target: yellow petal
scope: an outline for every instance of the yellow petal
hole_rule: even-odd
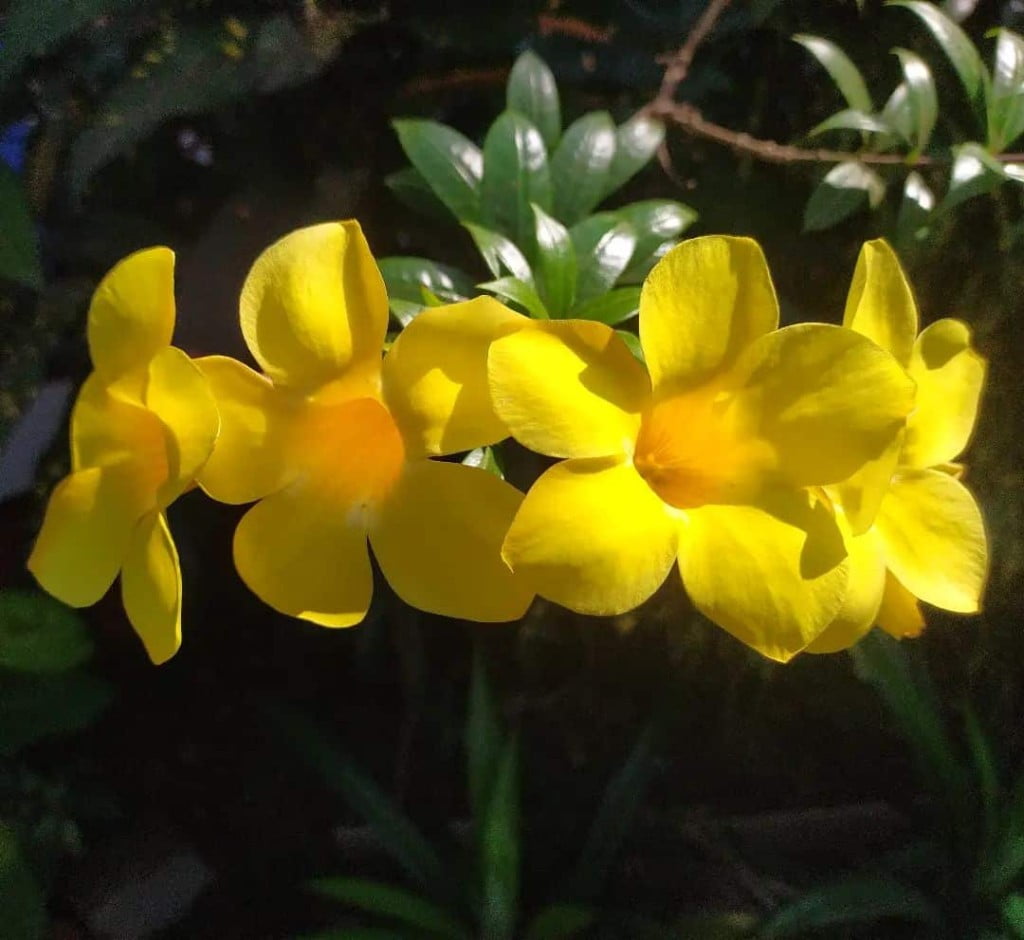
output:
[[[267,495],[281,488],[287,480],[288,434],[299,402],[285,390],[275,388],[266,377],[227,357],[210,356],[195,361],[210,383],[220,416],[220,432],[210,458],[197,474],[197,481],[211,497],[225,503],[247,503]]]
[[[971,346],[971,335],[966,323],[953,319],[943,319],[932,324],[921,333],[914,346],[909,371],[917,384],[916,408],[908,420],[906,440],[901,463],[918,468],[926,468],[954,460],[965,448],[973,431],[986,372],[986,362]]]
[[[707,506],[688,511],[680,532],[679,567],[685,587],[697,609],[732,635],[771,659],[785,662],[818,637],[841,610],[847,586],[848,563],[841,533],[830,511],[821,503],[812,503],[804,492],[772,494],[771,512],[752,506]]]
[[[262,253],[252,267],[243,286],[240,304],[241,328],[247,344],[261,367],[275,382],[308,390],[328,382],[352,366],[377,370],[388,319],[388,305],[385,285],[357,221],[314,225],[290,233]]]
[[[87,468],[71,474],[59,483],[50,497],[42,527],[27,565],[45,590],[70,606],[83,607],[97,602],[110,587],[123,562],[132,530],[139,519],[155,506],[155,492],[140,467],[129,462],[112,466]]]
[[[530,322],[492,298],[480,297],[469,301],[425,310],[401,332],[384,359],[382,377],[384,398],[401,430],[409,453],[438,455],[456,453],[502,440],[509,433],[492,408],[487,377],[487,356],[492,341]]]
[[[510,572],[501,557],[501,545],[523,496],[516,489],[485,470],[431,460],[416,460],[409,464],[401,480],[373,517],[369,540],[385,577],[404,602],[431,613],[483,622],[498,622],[516,620],[524,614],[534,594]]]
[[[897,639],[919,637],[926,625],[917,598],[894,577],[891,572],[887,572],[882,601],[877,617],[878,626]]]
[[[151,661],[158,665],[170,659],[179,649],[181,641],[181,574],[177,552],[162,512],[153,512],[145,517],[135,526],[125,558],[121,581],[122,598],[129,621],[142,641]]]
[[[882,538],[888,566],[897,579],[913,594],[929,604],[955,612],[970,613],[978,611],[987,573],[987,544],[981,513],[973,497],[962,483],[945,473],[935,470],[907,470],[894,477],[889,493],[881,505],[876,526]]]
[[[94,294],[88,314],[87,331],[90,354],[96,370],[108,383],[137,368],[144,367],[156,352],[169,344],[173,332],[175,317],[174,286],[174,253],[166,247],[156,247],[134,253],[116,264],[103,279]]]
[[[870,529],[862,535],[855,537],[848,537],[846,543],[849,554],[848,581],[844,601],[839,613],[822,634],[807,646],[805,652],[816,653],[833,653],[853,647],[871,628],[876,620],[882,600],[886,577],[885,562],[877,534]]]
[[[897,437],[914,402],[914,384],[892,356],[860,335],[844,328],[819,324],[802,324],[785,328],[762,338],[749,348],[737,370],[744,383],[738,393],[758,436],[774,449],[779,473],[790,483],[800,486],[834,483],[849,478],[867,462],[881,456]]]
[[[752,341],[778,326],[778,305],[765,258],[757,242],[747,238],[708,236],[685,241],[670,251],[653,269],[643,285],[639,310],[639,328],[641,343],[656,394],[679,392],[705,382],[717,374],[727,371]]]
[[[841,505],[852,534],[858,536],[866,533],[873,524],[882,501],[888,491],[891,479],[899,463],[906,434],[901,430],[881,455],[864,464],[853,476],[829,489],[831,494]]]
[[[843,325],[865,336],[893,355],[901,365],[908,366],[917,331],[918,317],[917,309],[911,289],[893,250],[884,240],[879,239],[865,243],[859,255],[846,303]]]
[[[533,324],[492,343],[489,358],[490,389],[495,410],[514,437],[530,449],[555,457],[596,457],[631,452],[640,427],[640,413],[651,397],[648,374],[610,327],[594,321],[564,320]]]
[[[194,482],[197,473],[211,454],[219,429],[219,416],[211,387],[205,376],[183,351],[173,347],[165,347],[154,356],[149,367],[145,395],[146,407],[160,419],[167,431],[167,479],[159,494],[162,505],[167,505]]]
[[[581,613],[611,615],[626,612],[646,600],[663,582],[675,556],[678,538],[676,521],[628,462],[611,458],[570,460],[558,464],[543,473],[528,493],[506,537],[502,554],[512,569],[540,595]]]

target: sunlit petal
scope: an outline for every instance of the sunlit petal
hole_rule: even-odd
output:
[[[864,244],[859,255],[847,299],[843,325],[865,336],[893,355],[901,365],[908,366],[917,331],[918,315],[912,291],[893,250],[884,240],[878,239]]]
[[[314,225],[288,234],[259,255],[247,277],[241,294],[240,313],[243,336],[257,361],[275,382],[311,390],[352,367],[377,369],[388,320],[388,306],[385,286],[357,221]]]
[[[900,460],[905,434],[901,431],[881,455],[864,464],[853,476],[829,489],[841,505],[853,536],[858,536],[868,531],[877,516],[878,510],[889,488],[890,482]]]
[[[890,571],[886,575],[882,601],[877,617],[878,626],[897,639],[919,637],[926,625],[917,598],[894,577]]]
[[[481,297],[469,301],[425,310],[401,332],[384,359],[382,376],[384,397],[411,453],[439,455],[458,452],[499,441],[509,433],[492,408],[487,376],[487,355],[492,342],[528,322],[524,317],[509,310],[493,298]]]
[[[626,612],[646,600],[663,582],[675,557],[678,540],[676,520],[627,461],[606,458],[568,460],[549,469],[533,485],[516,516],[504,544],[503,555],[513,570],[540,595],[582,613],[610,615]]]
[[[489,357],[490,386],[495,410],[519,442],[541,453],[558,457],[596,457],[630,452],[640,427],[640,413],[651,397],[647,373],[612,329],[595,321],[567,320],[536,323],[493,342]]]
[[[142,641],[153,664],[160,664],[171,658],[179,649],[181,641],[181,606],[182,586],[178,555],[163,513],[153,512],[144,517],[134,528],[124,561],[121,580],[122,599],[129,620]]]
[[[752,239],[720,236],[708,236],[685,241],[670,251],[652,270],[643,286],[640,303],[639,326],[641,343],[656,394],[677,392],[699,384],[729,369],[748,345],[758,337],[776,328],[778,321],[778,304],[762,249]]]

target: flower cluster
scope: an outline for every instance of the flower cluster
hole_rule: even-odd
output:
[[[779,328],[776,296],[763,255],[750,239],[709,236],[681,243],[656,266],[643,286],[638,317],[642,362],[609,326],[589,320],[532,320],[487,297],[426,309],[384,351],[389,315],[385,287],[358,223],[351,221],[304,228],[278,241],[256,260],[241,291],[241,333],[261,372],[221,355],[194,360],[169,345],[174,320],[173,254],[154,248],[122,260],[100,284],[89,312],[89,345],[95,369],[80,392],[71,421],[72,473],[55,488],[29,566],[44,588],[74,607],[96,602],[120,571],[125,608],[154,662],[166,661],[180,645],[181,579],[163,509],[193,484],[223,503],[250,504],[234,535],[234,565],[251,590],[276,610],[329,627],[357,625],[367,613],[374,585],[369,551],[393,589],[406,602],[425,611],[482,622],[515,620],[538,595],[582,613],[618,614],[643,603],[677,566],[688,595],[704,615],[764,655],[783,662],[802,650],[825,652],[852,646],[875,622],[898,636],[915,635],[923,625],[916,599],[954,611],[977,611],[988,564],[981,516],[954,463],[971,434],[985,371],[963,323],[943,319],[917,335],[917,311],[899,263],[884,241],[865,244],[855,272],[843,326],[808,324]],[[554,462],[524,494],[491,472],[449,458],[511,437]]]

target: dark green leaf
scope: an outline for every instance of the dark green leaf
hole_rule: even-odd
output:
[[[929,67],[917,54],[905,49],[894,49],[895,53],[899,58],[907,89],[913,132],[911,140],[916,153],[921,153],[927,148],[938,116],[938,101],[934,81]]]
[[[519,751],[517,739],[513,738],[505,743],[498,762],[480,832],[481,846],[480,867],[482,878],[481,940],[512,940],[515,934],[518,912],[519,873],[520,859]]]
[[[992,846],[997,836],[998,818],[1002,794],[997,763],[991,742],[981,725],[974,709],[968,700],[964,709],[964,727],[966,740],[974,774],[968,791],[977,797],[981,828],[982,841],[985,846]]]
[[[476,646],[474,650],[473,665],[464,741],[467,761],[467,776],[472,814],[479,833],[482,828],[504,743],[495,700],[491,689],[486,667],[480,647]]]
[[[794,40],[808,50],[828,72],[850,109],[864,113],[871,113],[875,108],[861,73],[841,48],[830,41],[818,36],[800,34],[792,36]]]
[[[463,458],[462,463],[467,466],[478,467],[487,471],[501,479],[505,479],[505,473],[500,460],[494,446],[488,446],[473,449]]]
[[[615,289],[578,304],[570,313],[573,318],[599,321],[613,326],[623,322],[636,314],[638,311],[641,288],[636,285]]]
[[[819,135],[829,131],[838,130],[852,130],[867,133],[889,133],[891,129],[882,118],[868,113],[851,109],[846,109],[833,115],[813,128],[809,133],[810,136]]]
[[[47,934],[47,920],[43,895],[36,880],[24,859],[14,831],[0,822],[0,924],[5,940],[40,940]]]
[[[452,214],[430,187],[418,170],[410,166],[389,175],[384,180],[385,184],[402,203],[425,216],[435,220],[448,222],[453,218]]]
[[[481,289],[489,291],[520,305],[530,316],[539,319],[549,319],[548,312],[536,290],[531,284],[513,277],[504,277],[476,285]]]
[[[888,918],[894,918],[937,926],[941,921],[938,913],[927,898],[914,888],[886,876],[864,875],[855,876],[814,889],[793,901],[773,916],[759,934],[762,940],[799,935],[810,931],[852,924],[865,924]]]
[[[404,929],[400,931],[386,928],[368,927],[347,927],[310,934],[304,934],[296,940],[430,940],[430,936],[418,932],[412,933]]]
[[[40,263],[38,241],[34,222],[19,177],[0,161],[0,237],[0,278],[24,284],[37,290],[42,287],[42,272]]]
[[[520,112],[535,125],[542,137],[549,153],[554,151],[561,133],[561,118],[559,94],[553,74],[544,61],[534,52],[528,50],[519,56],[510,73],[507,89],[507,109]]]
[[[386,919],[395,920],[433,936],[469,940],[471,932],[454,917],[442,908],[414,893],[398,887],[369,879],[345,877],[326,877],[317,879],[310,884],[310,888],[317,893]]]
[[[607,112],[595,112],[583,116],[567,128],[552,158],[551,169],[554,215],[569,227],[586,216],[597,204],[605,193],[609,169],[616,150],[616,132],[614,124]]]
[[[918,241],[926,235],[929,222],[936,203],[935,196],[919,173],[912,171],[908,175],[904,185],[903,194],[897,220],[897,230],[899,238],[902,242]]]
[[[1018,34],[1006,29],[998,29],[994,73],[991,93],[988,104],[988,143],[992,152],[999,153],[1015,141],[1024,131],[1024,40]]]
[[[678,239],[681,234],[697,219],[697,212],[682,203],[668,200],[647,200],[628,205],[618,210],[616,214],[630,225],[637,238],[629,265],[622,275],[624,281],[641,281],[653,266]]]
[[[0,755],[11,755],[26,745],[46,736],[64,734],[79,730],[91,724],[108,705],[112,697],[110,687],[98,678],[76,671],[52,675],[40,675],[9,673],[4,675],[0,684]]]
[[[939,209],[945,211],[971,198],[991,192],[1007,181],[1007,169],[979,144],[974,142],[970,142],[953,147],[954,162],[947,192]]]
[[[608,171],[604,195],[606,197],[620,188],[649,163],[664,139],[665,133],[665,126],[659,119],[638,115],[619,125],[616,131],[616,140],[614,156]]]
[[[578,263],[578,275],[576,295],[577,303],[582,303],[608,291],[624,271],[633,256],[636,243],[636,235],[632,227],[627,222],[617,221],[602,232],[605,224],[590,226],[588,221],[572,232]],[[596,234],[598,239],[588,251],[588,244]]]
[[[739,940],[755,936],[760,919],[754,915],[747,913],[729,912],[727,913],[701,914],[685,917],[673,924],[675,932],[674,936],[698,938],[702,940]]]
[[[575,299],[577,272],[577,263],[572,241],[566,228],[534,204],[537,271],[539,276],[541,296],[550,315],[556,318],[566,317]]]
[[[440,264],[424,258],[399,256],[380,258],[378,264],[386,285],[392,311],[401,323],[405,309],[401,302],[424,305],[423,289],[427,290],[442,303],[457,302],[475,294],[473,282],[468,275],[456,268]],[[399,309],[395,309],[395,301],[399,301]]]
[[[80,619],[73,611],[49,597],[36,593],[5,590],[0,593],[0,667],[26,672],[42,673],[66,671],[85,662],[92,654],[92,643],[86,630]]]
[[[1003,903],[1002,912],[1003,920],[1007,928],[1012,932],[1012,937],[1024,940],[1024,895],[1015,894],[1008,897]]]
[[[524,254],[512,241],[499,233],[466,223],[465,228],[469,231],[487,267],[495,277],[500,277],[505,270],[516,278],[532,285],[534,281],[533,272]]]
[[[884,196],[884,183],[876,173],[862,164],[849,160],[832,168],[812,194],[805,208],[803,227],[806,232],[828,229],[859,210],[867,203],[878,204]]]
[[[463,135],[452,128],[434,121],[418,119],[405,119],[392,122],[406,156],[444,205],[462,222],[478,222],[480,217],[480,200],[483,159],[479,148]]]
[[[563,904],[553,904],[543,909],[534,917],[527,930],[524,940],[560,940],[576,936],[594,924],[597,917],[592,910],[575,905]]]
[[[485,225],[512,238],[527,255],[531,254],[534,220],[531,204],[536,204],[548,212],[552,204],[551,182],[546,149],[539,131],[527,118],[514,111],[504,111],[493,124],[486,135],[484,146],[484,169],[481,193],[482,203],[481,207]]]

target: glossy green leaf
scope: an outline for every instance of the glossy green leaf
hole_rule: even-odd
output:
[[[472,816],[480,833],[486,813],[504,743],[496,702],[494,698],[481,648],[477,645],[474,650],[464,741],[467,763],[467,776]]]
[[[617,216],[630,225],[637,238],[628,267],[622,274],[621,280],[629,282],[642,280],[657,261],[678,241],[679,237],[697,218],[697,213],[690,207],[678,202],[669,200],[646,200],[625,206],[616,212]]]
[[[832,168],[811,195],[805,208],[803,226],[805,232],[824,230],[837,224],[862,208],[866,203],[877,205],[884,196],[885,184],[877,173],[860,163],[847,161]]]
[[[905,181],[897,222],[897,231],[902,242],[920,241],[927,233],[927,227],[936,204],[936,197],[921,175],[916,171],[911,171]]]
[[[474,449],[466,454],[462,461],[463,465],[484,469],[501,479],[505,479],[505,473],[499,453],[493,445]],[[469,746],[467,742],[467,751]]]
[[[545,62],[534,51],[528,50],[519,56],[510,73],[506,93],[507,109],[520,112],[533,123],[540,133],[549,153],[555,151],[561,132],[561,117],[559,93],[553,74]]]
[[[5,590],[0,593],[0,667],[31,673],[48,673],[65,671],[84,663],[92,654],[92,642],[79,616],[73,611],[57,601],[42,594],[18,591]]]
[[[886,102],[881,113],[881,118],[884,124],[891,129],[895,137],[906,144],[913,144],[915,129],[914,116],[911,105],[909,88],[905,82],[901,82],[896,87]]]
[[[920,153],[927,149],[938,115],[938,101],[934,80],[930,69],[921,57],[907,49],[894,49],[900,62],[908,95],[913,131],[912,141],[915,152]]]
[[[112,700],[112,691],[108,684],[93,676],[75,670],[50,675],[7,673],[0,684],[0,755],[10,756],[25,746],[46,737],[71,733],[92,724]]]
[[[485,940],[511,940],[515,935],[518,913],[520,850],[519,748],[517,739],[513,737],[505,743],[499,757],[480,831],[481,850],[480,867],[482,883],[481,937]]]
[[[1000,153],[1015,141],[1024,131],[1024,38],[1007,29],[998,29],[992,86],[988,106],[988,142],[991,152]]]
[[[439,221],[449,222],[454,216],[438,197],[415,167],[410,166],[389,175],[385,178],[384,183],[400,202],[417,212],[429,218]]]
[[[567,315],[575,299],[577,272],[577,260],[568,230],[538,206],[534,205],[537,272],[539,276],[541,297],[550,316],[559,318]]]
[[[424,258],[405,256],[393,256],[378,259],[378,265],[385,282],[392,311],[399,320],[404,309],[402,302],[424,305],[424,289],[439,303],[453,303],[475,295],[473,280],[465,273],[454,267],[440,264]],[[395,301],[399,301],[399,310],[395,309]]]
[[[591,298],[579,304],[571,311],[570,316],[577,319],[595,320],[611,325],[618,325],[638,313],[640,292],[640,286],[628,286],[615,289]]]
[[[636,244],[636,235],[629,223],[619,220],[601,233],[604,223],[603,219],[601,225],[589,225],[585,223],[578,229],[574,229],[572,235],[577,254],[578,276],[576,295],[578,304],[598,296],[611,288],[626,268],[633,256]],[[588,251],[588,244],[595,235],[599,238]]]
[[[851,130],[866,133],[887,133],[891,130],[888,124],[879,116],[852,109],[846,109],[835,114],[820,123],[809,131],[809,136],[814,136],[836,130]]]
[[[618,215],[612,211],[606,211],[591,215],[570,228],[570,235],[578,261],[582,265],[583,258],[589,257],[605,234],[620,222]]]
[[[392,122],[406,156],[441,201],[461,222],[479,222],[483,159],[480,149],[466,137],[452,128],[434,121],[419,119],[401,119]]]
[[[834,43],[822,37],[803,34],[793,35],[793,39],[809,51],[828,72],[850,109],[868,114],[875,109],[863,77],[858,69],[841,48]]]
[[[534,284],[534,276],[530,265],[522,251],[509,239],[499,233],[467,223],[464,227],[469,231],[487,267],[495,277],[499,277],[506,271],[514,277],[529,284]]]
[[[888,6],[903,7],[911,11],[924,23],[947,56],[958,76],[970,102],[979,116],[983,116],[989,76],[976,47],[962,29],[932,3],[921,0],[891,0]]]
[[[536,915],[527,928],[524,940],[563,940],[578,936],[596,922],[596,916],[593,910],[576,905],[564,904],[553,904],[544,908]]]
[[[408,301],[393,297],[389,299],[389,305],[391,312],[403,328],[419,315],[427,307],[421,302]]]
[[[953,147],[954,161],[947,192],[940,208],[945,211],[971,198],[991,192],[1008,180],[1006,168],[978,143],[970,142]]]
[[[308,887],[316,893],[386,919],[400,922],[410,927],[437,937],[450,938],[454,940],[471,940],[472,935],[466,926],[442,908],[414,893],[399,887],[369,879],[348,877],[325,877],[314,880]]]
[[[616,142],[614,156],[608,171],[604,195],[605,197],[618,190],[649,163],[664,140],[665,128],[662,121],[642,115],[636,115],[616,128]]]
[[[636,359],[643,364],[646,361],[640,341],[637,335],[626,330],[616,330],[615,333],[624,343]]]
[[[552,204],[551,180],[546,149],[540,133],[529,119],[514,111],[504,111],[491,126],[484,141],[484,171],[481,192],[481,208],[485,226],[511,237],[528,256],[531,252],[534,226],[532,203],[550,212]]]
[[[538,319],[548,319],[550,314],[533,285],[514,277],[503,277],[476,285],[481,289],[489,291],[518,305],[529,315]]]
[[[569,227],[583,218],[600,202],[606,191],[609,169],[616,151],[616,130],[611,118],[606,112],[593,112],[583,116],[568,127],[552,157],[551,166],[551,177],[553,188],[553,215]]]
[[[5,940],[40,940],[48,934],[44,895],[24,858],[15,833],[10,827],[0,822],[0,922]]]
[[[41,288],[43,279],[35,224],[20,181],[16,174],[0,161],[0,254],[0,278],[27,285],[37,290]]]

